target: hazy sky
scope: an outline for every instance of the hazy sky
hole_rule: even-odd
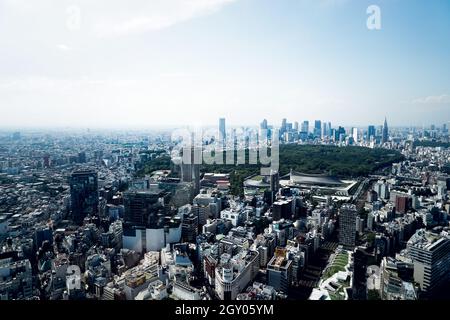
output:
[[[0,127],[24,126],[125,127],[182,124],[216,124],[219,117],[226,117],[228,123],[254,125],[266,118],[272,123],[279,123],[284,116],[291,122],[319,119],[337,124],[352,125],[382,124],[385,115],[391,125],[417,125],[450,122],[450,1],[446,0],[217,0],[0,0]],[[368,5],[377,4],[381,10],[381,30],[369,30],[366,25]]]

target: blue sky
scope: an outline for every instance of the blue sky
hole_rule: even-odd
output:
[[[392,125],[417,125],[440,124],[450,120],[450,2],[445,0],[420,1],[416,0],[136,0],[127,1],[51,0],[41,0],[37,3],[24,0],[0,0],[0,70],[0,109],[2,116],[0,126],[31,126],[150,127],[156,125],[215,124],[222,115],[232,124],[256,125],[264,118],[275,124],[285,117],[292,122],[319,119],[345,125],[382,124],[385,115]],[[381,8],[381,30],[368,30],[366,8],[374,4]],[[73,24],[74,12],[79,15],[78,24]]]

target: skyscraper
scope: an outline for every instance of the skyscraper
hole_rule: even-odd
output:
[[[191,151],[190,156],[188,154],[187,156],[183,155],[183,162],[181,165],[181,181],[186,182],[192,182],[194,189],[194,196],[198,194],[200,190],[200,173],[201,157],[202,149],[199,145],[199,147],[191,147]]]
[[[344,204],[340,209],[339,220],[339,243],[346,247],[353,248],[356,243],[356,224],[357,210],[355,205],[348,204]]]
[[[261,122],[260,127],[260,129],[265,130],[267,130],[268,126],[268,123],[266,119],[265,119]]]
[[[325,122],[323,122],[322,127],[322,137],[327,137],[328,135],[328,128],[329,130],[327,123]]]
[[[412,260],[414,265],[414,281],[419,284],[422,291],[427,294],[431,294],[437,289],[448,282],[450,278],[450,240],[448,236],[435,234],[424,229],[420,229],[407,241],[407,248],[409,256]]]
[[[321,120],[315,120],[314,131],[314,135],[316,138],[320,138],[321,137],[322,129],[321,131],[322,125],[322,124]]]
[[[352,300],[367,300],[367,267],[368,255],[363,248],[356,248],[353,254],[353,268],[352,291]]]
[[[74,171],[69,179],[71,198],[71,212],[73,221],[78,224],[81,224],[86,216],[93,216],[97,214],[99,201],[98,196],[98,177],[96,172],[88,170],[90,171]]]
[[[286,131],[287,124],[287,120],[288,119],[284,118],[283,117],[281,126],[280,131],[280,136],[284,134]]]
[[[382,132],[382,143],[386,143],[388,141],[389,137],[389,133],[388,128],[387,120],[385,117],[385,119]]]
[[[358,130],[359,132],[358,128],[355,128],[355,126],[352,130],[352,135],[355,142],[358,142],[359,137],[358,136]]]
[[[334,129],[334,137],[335,141],[343,141],[345,137],[346,133],[345,128],[344,128],[340,126],[339,125],[338,129]]]
[[[219,143],[223,146],[225,145],[226,135],[226,129],[225,118],[220,118],[219,121]]]
[[[367,141],[371,141],[371,138],[376,136],[376,131],[375,126],[371,125],[369,127],[368,125],[367,140]]]
[[[124,202],[124,222],[129,224],[133,226],[145,227],[156,222],[156,214],[159,207],[159,194],[148,190],[143,191],[129,191],[125,192],[123,196]],[[150,214],[153,213],[153,216]]]
[[[309,132],[309,121],[303,121],[302,125],[301,126],[301,132],[304,133],[308,134]]]

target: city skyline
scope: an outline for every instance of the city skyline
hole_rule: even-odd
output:
[[[218,128],[220,132],[220,119],[226,119],[226,130],[239,128],[254,129],[261,128],[261,124],[256,120],[251,123],[241,124],[231,123],[225,118],[218,118],[215,123],[199,125],[181,124],[169,124],[151,125],[131,126],[127,125],[105,126],[60,125],[48,126],[0,126],[0,132],[9,133],[16,130],[26,132],[52,131],[65,130],[68,132],[72,131],[105,132],[123,131],[128,132],[164,132],[168,130],[172,130],[185,128],[190,129],[205,129]],[[265,118],[261,121],[266,121],[267,128],[273,128],[280,129],[283,124],[283,120],[289,121],[288,124],[293,125],[298,122],[299,127],[297,131],[301,132],[305,123],[308,123],[308,132],[314,133],[314,121],[321,121],[322,125],[331,125],[331,129],[342,127],[348,129],[357,129],[366,132],[372,127],[376,130],[384,127],[384,123],[372,122],[361,124],[335,123],[337,122],[320,119],[313,120],[307,119],[290,119],[284,118],[278,123],[270,121]],[[430,123],[421,125],[393,125],[389,124],[389,129],[427,129],[436,130],[450,127],[450,121],[442,121],[434,123]],[[383,118],[389,122],[388,117]],[[216,124],[219,120],[219,125]]]
[[[118,306],[128,318],[132,309],[119,306],[129,300],[155,312],[160,306],[164,318],[252,317],[269,316],[279,320],[306,314],[302,306],[311,301],[347,301],[348,307],[342,312],[330,304],[330,315],[348,314],[353,301],[411,301],[450,300],[450,1],[394,0],[75,0],[0,0],[0,300],[53,306],[46,314],[64,315],[72,302]],[[56,301],[62,301],[63,312],[53,308]],[[319,308],[312,306],[320,317],[327,317]],[[78,308],[82,318],[88,309]],[[104,308],[95,308],[107,317]]]
[[[267,119],[272,123],[280,123],[283,117],[297,121],[320,119],[347,126],[379,125],[387,115],[390,127],[447,123],[450,104],[450,83],[447,75],[450,68],[450,45],[445,41],[450,35],[450,3],[444,2],[424,3],[420,1],[288,1],[222,0],[200,1],[136,1],[124,8],[118,1],[107,1],[108,10],[101,10],[101,3],[95,5],[86,1],[62,1],[55,4],[48,0],[42,1],[39,6],[21,1],[1,0],[0,38],[4,40],[0,78],[1,128],[41,127],[123,128],[186,125],[184,124],[215,125],[218,117],[225,117],[231,126],[255,124],[254,118]],[[371,4],[379,5],[381,12],[381,30],[369,30],[365,24],[369,16],[366,11]]]

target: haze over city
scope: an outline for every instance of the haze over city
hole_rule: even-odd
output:
[[[355,310],[351,301],[396,301],[394,308],[414,312],[412,303],[402,309],[400,301],[450,300],[450,1],[388,0],[0,0],[0,314],[8,314],[1,301],[18,301],[46,308],[42,313],[59,317],[80,312],[80,320],[93,313],[68,301],[90,301],[104,319],[109,311],[117,318],[131,319],[138,316],[138,304],[162,319],[253,318],[287,319],[307,313],[308,301],[348,301],[342,312],[332,303],[325,309],[312,304],[313,318],[362,317],[376,309],[392,315],[384,306]],[[13,315],[21,312],[28,309],[11,304]],[[60,312],[55,302],[45,307],[46,301],[65,301]],[[127,301],[135,301],[132,307],[119,305]],[[111,301],[105,309],[101,301]]]
[[[381,10],[381,30],[369,30],[366,25],[368,15],[365,10],[374,1],[330,0],[313,1],[227,0],[201,0],[105,1],[59,1],[43,0],[39,2],[0,0],[0,38],[3,44],[0,59],[0,127],[144,127],[187,124],[215,125],[218,117],[226,117],[229,125],[258,125],[259,119],[266,118],[273,123],[280,123],[284,117],[300,121],[319,119],[345,125],[381,124],[386,115],[391,126],[440,124],[448,121],[450,104],[450,43],[450,3],[446,1],[376,1]]]

